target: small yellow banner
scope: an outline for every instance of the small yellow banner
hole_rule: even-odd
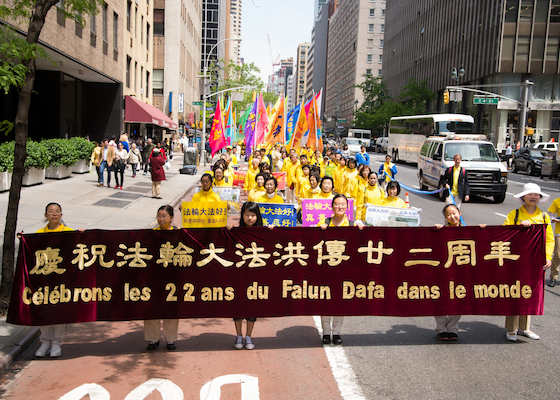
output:
[[[227,201],[222,201],[218,202],[182,202],[182,228],[207,228],[226,227],[228,219],[227,206]]]

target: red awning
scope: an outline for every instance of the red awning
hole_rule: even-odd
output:
[[[156,107],[147,104],[131,96],[125,96],[125,122],[138,123],[151,123],[168,129],[175,130],[177,129],[177,124]]]

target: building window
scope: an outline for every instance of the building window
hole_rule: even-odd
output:
[[[90,33],[94,35],[96,34],[96,17],[93,13],[91,16],[90,14]]]
[[[127,3],[127,29],[130,33],[131,29],[132,7],[132,2],[129,0]]]
[[[118,14],[114,13],[113,16],[113,46],[115,51],[119,50],[118,49]]]
[[[373,33],[374,31],[374,24],[368,24],[368,33]]]
[[[382,63],[383,63],[383,56],[381,53],[379,56],[379,61],[377,62]]]
[[[150,38],[150,25],[148,22],[146,29],[146,49],[149,50]]]
[[[144,21],[144,17],[142,14],[141,18],[140,33],[140,40],[141,46],[143,43],[143,29]]]
[[[371,63],[373,59],[373,55],[371,54],[367,54],[366,58],[366,62]]]
[[[149,71],[146,71],[146,97],[149,97],[149,87],[150,75]]]
[[[373,18],[374,16],[375,18],[375,9],[370,9],[369,12],[369,17]]]
[[[367,47],[369,48],[373,48],[374,44],[374,40],[372,39],[368,39],[367,43]]]
[[[108,43],[108,38],[107,40],[108,33],[108,29],[107,25],[108,25],[107,17],[108,7],[107,3],[104,3],[103,6],[102,14],[103,24],[103,41],[104,43]]]
[[[154,36],[164,36],[164,10],[162,9],[154,9],[154,33],[153,31]],[[155,75],[154,78],[155,80]]]
[[[384,33],[384,25],[383,23],[380,27],[380,33]]]
[[[135,62],[134,71],[134,89],[135,93],[137,89],[137,68],[138,64],[139,63]]]
[[[383,41],[384,42],[382,38],[379,42],[379,48],[383,49],[381,48],[383,48],[383,43],[384,45]]]
[[[381,18],[385,18],[385,9],[382,9],[381,12]]]
[[[143,66],[141,66],[140,75],[140,86],[142,92],[143,84],[143,79],[144,71]]]
[[[153,94],[156,95],[163,95],[164,83],[164,70],[162,69],[154,69],[153,72],[154,76],[153,77]]]
[[[380,68],[378,71],[378,77],[382,77],[382,71]]]
[[[129,88],[130,88],[130,84],[131,66],[131,57],[127,56],[126,71],[126,87]]]
[[[370,69],[366,69],[366,73],[367,75],[371,75],[372,70]]]

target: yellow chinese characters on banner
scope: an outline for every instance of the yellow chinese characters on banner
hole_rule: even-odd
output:
[[[228,218],[227,209],[227,201],[221,201],[219,202],[182,202],[182,228],[211,228],[226,227]]]

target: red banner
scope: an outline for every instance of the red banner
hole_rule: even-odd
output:
[[[107,321],[199,317],[266,317],[296,315],[357,315],[412,316],[473,314],[478,315],[518,315],[543,314],[543,298],[544,232],[542,224],[526,228],[512,227],[419,228],[330,228],[324,231],[317,228],[282,228],[186,229],[170,231],[137,230],[129,231],[90,231],[23,235],[7,322],[24,325],[42,325],[103,320]]]

